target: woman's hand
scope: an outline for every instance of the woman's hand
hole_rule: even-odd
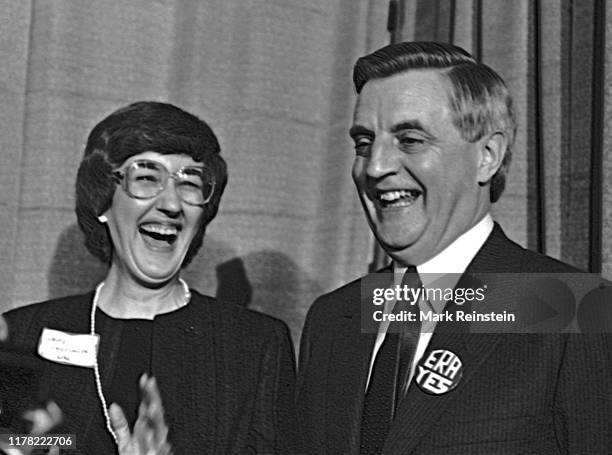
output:
[[[52,401],[47,403],[45,407],[40,407],[28,410],[23,415],[23,419],[31,423],[30,435],[43,435],[61,423],[62,419],[62,413],[57,404]],[[8,441],[0,439],[0,453],[5,453],[11,455],[27,455],[31,453],[32,449],[22,447],[18,447],[9,445]],[[8,326],[4,317],[0,313],[0,342],[8,340]],[[49,450],[48,454],[53,455],[58,454],[59,450],[56,446]]]
[[[140,385],[142,396],[142,400],[139,407],[138,416],[132,432],[130,432],[129,425],[121,408],[113,402],[109,409],[111,424],[116,434],[119,451],[119,455],[168,455],[172,453],[171,447],[167,440],[168,428],[164,419],[164,413],[160,395],[155,378],[149,378],[145,373],[140,379]]]
[[[29,410],[24,413],[23,418],[32,424],[31,435],[43,435],[61,423],[62,419],[62,413],[56,402],[50,401],[45,407],[41,407]],[[33,449],[25,447],[18,447],[9,445],[8,441],[0,439],[0,453],[5,453],[9,455],[29,455]],[[54,446],[48,451],[48,455],[55,455],[59,454],[59,448]]]
[[[6,321],[2,315],[0,313],[0,342],[6,341],[8,337],[8,325]]]

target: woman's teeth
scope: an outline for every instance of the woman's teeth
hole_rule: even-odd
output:
[[[162,241],[172,244],[177,238],[178,234],[178,228],[175,226],[171,226],[149,223],[147,223],[140,226],[139,232],[155,240]]]

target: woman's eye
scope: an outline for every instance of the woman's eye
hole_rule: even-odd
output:
[[[188,180],[183,180],[180,182],[180,186],[190,189],[201,189],[203,186],[201,182]]]
[[[135,180],[141,182],[148,182],[157,183],[160,179],[154,175],[150,175],[144,174],[143,175],[139,175],[135,176]]]

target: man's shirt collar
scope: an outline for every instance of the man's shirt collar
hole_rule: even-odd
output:
[[[491,233],[494,225],[491,215],[487,214],[475,225],[459,237],[441,252],[424,263],[416,265],[418,273],[422,280],[424,285],[427,286],[427,274],[463,274],[469,264],[483,245]],[[408,268],[394,262],[394,274],[403,274]]]

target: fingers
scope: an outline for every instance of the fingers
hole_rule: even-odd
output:
[[[124,413],[119,405],[112,403],[109,408],[109,413],[111,424],[117,438],[117,444],[120,451],[125,450],[131,445],[132,436],[130,432],[129,425]]]
[[[143,383],[142,392],[143,390],[143,400],[147,405],[147,418],[148,416],[150,426],[154,429],[159,440],[166,440],[168,429],[165,423],[163,406],[160,392],[155,377],[146,378],[146,379]]]
[[[62,419],[62,413],[57,404],[51,401],[47,404],[45,408],[38,408],[27,411],[24,413],[23,418],[32,422],[31,434],[38,435],[43,434],[49,431],[60,423]]]
[[[167,455],[171,453],[171,448],[167,441],[168,428],[165,423],[160,393],[155,379],[144,374],[140,377],[139,384],[142,396],[138,411],[138,416],[132,432],[121,408],[115,402],[108,408],[112,427],[116,434],[118,447],[120,455],[138,455],[142,454]]]
[[[154,377],[150,377],[143,375],[139,382],[142,394],[142,401],[139,410],[139,415],[134,430],[134,436],[137,437],[141,446],[150,448],[149,450],[154,449],[154,453],[159,454],[163,454],[170,453],[170,447],[167,442],[168,428],[165,422],[162,401],[157,382]]]
[[[0,342],[5,341],[8,339],[8,335],[9,333],[8,329],[8,325],[5,319],[1,314],[0,316]]]
[[[53,426],[56,426],[60,424],[63,418],[62,412],[58,405],[53,401],[49,401],[51,402],[48,402],[46,408],[47,412],[53,423]]]
[[[29,454],[20,449],[10,445],[6,442],[0,440],[0,454],[13,455],[27,455]]]

